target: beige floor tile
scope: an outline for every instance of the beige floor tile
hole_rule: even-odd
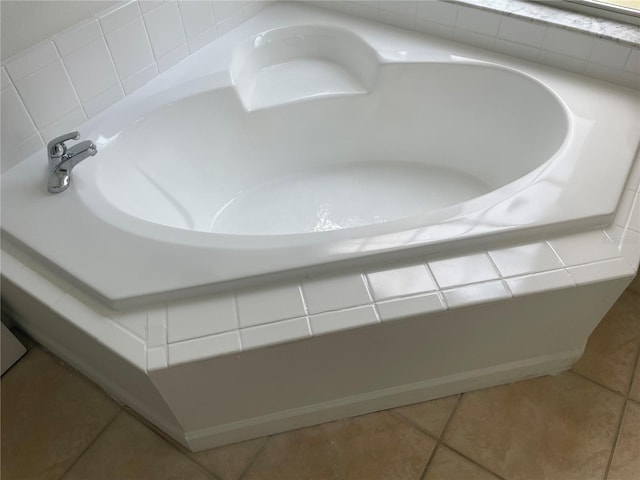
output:
[[[511,480],[586,480],[603,478],[624,404],[624,398],[570,372],[473,392],[463,395],[444,435],[444,442],[495,473]]]
[[[451,396],[447,397],[394,409],[394,410],[413,422],[421,428],[437,438],[441,433],[443,428],[458,397],[459,396]]]
[[[381,412],[351,419],[323,424],[273,436],[245,474],[242,480],[377,480],[418,480],[435,445],[435,441],[398,417],[387,412]]]
[[[640,405],[629,400],[625,413],[621,430],[612,461],[607,480],[637,480],[640,476]]]
[[[639,402],[640,402],[640,359],[639,357],[636,367],[634,376],[630,390],[629,395],[631,398]]]
[[[573,370],[607,387],[627,395],[640,344],[640,295],[626,291],[607,314],[590,336],[584,355],[574,366]]]
[[[214,477],[159,436],[126,412],[121,412],[112,424],[107,428],[62,479],[67,480],[139,480],[143,479],[164,480],[213,480]]]
[[[264,437],[221,447],[190,454],[195,460],[217,476],[221,480],[238,480],[240,476],[267,439]]]
[[[2,459],[1,478],[9,480],[23,479],[32,480],[58,479],[115,416],[121,408],[111,398],[78,373],[66,367],[58,360],[38,347],[34,347],[1,378],[1,400],[2,410],[1,453]]]
[[[627,288],[627,290],[635,293],[639,295],[640,295],[640,274],[637,274],[630,284]]]
[[[459,455],[447,448],[440,445],[437,450],[428,468],[424,480],[452,480],[456,479],[463,480],[500,480],[496,476]]]

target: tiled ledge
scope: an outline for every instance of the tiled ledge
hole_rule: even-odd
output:
[[[640,157],[629,177],[616,217],[612,224],[606,228],[552,238],[545,241],[508,246],[409,265],[400,265],[383,270],[364,270],[345,274],[308,278],[288,283],[160,304],[155,307],[122,312],[110,311],[64,282],[56,282],[29,259],[3,244],[2,274],[18,287],[39,299],[52,310],[143,371],[151,371],[216,357],[230,355],[350,329],[375,326],[404,319],[566,288],[570,288],[631,276],[637,271],[640,258]]]
[[[632,47],[640,47],[640,27],[614,20],[606,19],[564,9],[545,3],[520,0],[443,0],[444,2],[461,5],[472,6],[476,8],[544,25],[550,25],[620,43]]]

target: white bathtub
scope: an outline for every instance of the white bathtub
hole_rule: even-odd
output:
[[[637,92],[500,55],[294,5],[274,5],[79,128],[84,137],[96,141],[99,153],[76,167],[69,191],[47,195],[44,151],[28,158],[2,176],[3,296],[26,330],[192,449],[198,449],[276,431],[568,368],[580,356],[587,336],[636,272],[640,253],[638,209],[638,167],[631,173],[640,139]]]

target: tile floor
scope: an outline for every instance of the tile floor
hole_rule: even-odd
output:
[[[92,480],[106,479],[313,480],[439,480],[543,479],[582,480],[593,479],[640,480],[640,281],[637,277],[591,336],[584,357],[569,372],[487,389],[244,442],[193,454],[164,437],[81,375],[22,335],[30,348],[25,357],[2,377],[1,474],[2,480],[35,479]]]

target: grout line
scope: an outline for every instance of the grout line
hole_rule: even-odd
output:
[[[607,386],[602,384],[595,380],[588,377],[581,373],[577,372],[572,369],[566,371],[573,374],[574,374],[594,384],[607,390],[608,391],[624,398],[625,400],[630,399],[627,395],[621,392],[615,390],[610,387]]]
[[[273,436],[265,436],[262,444],[256,451],[238,477],[237,480],[242,480],[247,473],[253,465],[257,459],[263,452],[266,448],[267,444],[272,437]]]
[[[419,431],[433,440],[438,441],[438,436],[428,431],[419,425],[411,419],[401,414],[401,413],[396,410],[403,407],[396,407],[391,409],[385,410],[389,413],[394,416],[399,417],[403,421]],[[432,400],[437,400],[436,398]]]
[[[124,411],[124,406],[120,404],[120,407],[114,415],[105,425],[95,436],[70,465],[60,476],[59,479],[63,479],[74,467],[88,451],[97,441],[104,433],[115,421]]]
[[[620,416],[616,430],[616,434],[610,452],[603,478],[605,480],[608,478],[609,472],[612,462],[618,443],[621,433],[623,423],[625,418],[628,405],[628,399],[625,403]]]

